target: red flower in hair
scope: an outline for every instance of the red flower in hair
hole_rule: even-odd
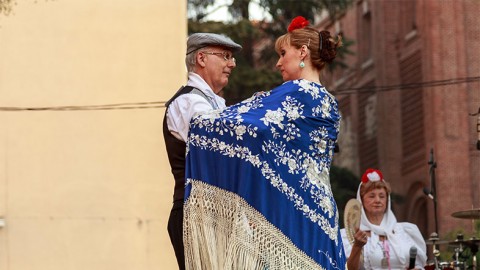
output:
[[[363,174],[361,179],[362,183],[366,183],[369,181],[375,182],[376,181],[384,181],[383,176],[380,170],[373,169],[369,168],[369,170],[368,168],[364,174]]]
[[[302,16],[296,16],[291,22],[288,28],[288,32],[290,32],[294,30],[303,28],[309,25],[309,21]]]

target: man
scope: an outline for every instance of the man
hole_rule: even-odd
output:
[[[187,86],[180,88],[177,92],[166,104],[166,111],[163,123],[163,132],[168,156],[171,168],[175,181],[173,204],[168,223],[168,230],[180,270],[185,268],[183,237],[183,205],[185,185],[185,164],[186,142],[188,135],[190,120],[194,115],[214,109],[220,109],[225,108],[225,100],[217,94],[227,85],[230,74],[236,65],[233,53],[243,48],[226,36],[209,33],[194,33],[187,40],[186,64],[188,72],[188,79]]]

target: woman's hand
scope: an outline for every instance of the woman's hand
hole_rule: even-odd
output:
[[[361,257],[363,246],[367,243],[370,232],[362,231],[358,229],[357,227],[354,236],[354,241],[350,255],[347,260],[347,268],[357,270],[363,267],[363,262],[361,261]]]
[[[354,246],[360,247],[361,248],[367,243],[368,239],[368,232],[357,229],[354,235]]]

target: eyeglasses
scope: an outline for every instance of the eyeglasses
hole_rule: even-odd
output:
[[[213,55],[224,57],[223,58],[226,62],[231,61],[234,63],[236,63],[236,60],[231,53],[227,52],[211,52],[203,51],[201,52],[206,54]]]

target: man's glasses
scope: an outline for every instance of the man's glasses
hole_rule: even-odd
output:
[[[223,57],[224,60],[228,62],[229,61],[233,61],[231,62],[236,63],[236,60],[231,53],[227,52],[212,52],[202,51],[202,53],[206,54],[219,56]]]

